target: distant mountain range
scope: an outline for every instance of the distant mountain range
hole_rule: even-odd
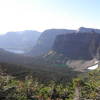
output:
[[[48,64],[52,66],[69,66],[75,69],[79,70],[83,70],[87,68],[96,61],[93,59],[100,60],[100,30],[98,29],[86,28],[82,27],[77,30],[58,29],[51,29],[47,30],[42,33],[39,33],[37,40],[37,42],[33,43],[32,41],[30,42],[31,46],[29,50],[28,44],[26,45],[29,51],[28,53],[24,53],[24,55],[20,55],[14,54],[4,51],[1,50],[0,55],[0,62],[13,62],[21,64],[25,63],[30,64],[37,63],[41,65],[45,64],[48,65]],[[18,37],[18,39],[16,38],[13,40],[13,36],[12,35],[10,36],[9,34],[9,38],[10,40],[11,36],[13,41],[19,39],[20,40],[15,42],[19,42],[19,46],[20,44],[21,43],[18,41],[21,41]],[[31,35],[31,39],[34,39],[33,35],[32,37]],[[24,48],[23,44],[21,44],[22,48]],[[11,46],[13,47],[13,45],[10,45]],[[15,43],[12,42],[12,43],[13,44]],[[11,33],[14,34],[16,33]],[[20,34],[22,33],[17,33]]]
[[[14,32],[7,32],[6,34],[2,35],[0,35],[0,48],[6,49],[9,50],[22,50],[26,52],[27,51],[31,50],[36,43],[36,42],[39,37],[41,33],[36,31],[28,30],[24,31],[20,31]]]
[[[59,50],[65,54],[66,51],[66,56],[71,56],[72,54],[74,58],[79,55],[80,57],[88,59],[94,58],[92,57],[97,55],[96,51],[99,52],[99,47],[100,43],[99,45],[100,39],[100,31],[99,29],[95,29],[89,28],[80,27],[78,30],[74,30],[60,29],[50,29],[43,32],[39,38],[36,45],[33,48],[29,54],[32,56],[39,56],[43,55],[47,53],[51,50],[53,49],[54,50],[59,51]],[[80,49],[81,51],[82,50],[80,55],[79,53]],[[97,47],[92,47],[92,46],[96,46]],[[84,49],[84,53],[83,51]],[[96,50],[93,50],[94,49]]]
[[[31,51],[30,53],[29,51],[29,55],[34,56],[40,56],[45,54],[49,52],[47,51],[50,51],[52,48],[54,44],[55,40],[58,35],[70,33],[72,33],[76,31],[74,30],[60,29],[51,29],[44,31],[39,38],[36,45],[35,45]]]

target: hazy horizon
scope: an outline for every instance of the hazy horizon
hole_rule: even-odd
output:
[[[99,14],[100,6],[100,1],[98,0],[92,1],[94,0],[74,0],[76,1],[70,0],[32,0],[1,0],[0,3],[0,34],[5,33],[11,31],[15,31],[32,30],[43,31],[47,29],[53,29],[51,28],[62,29],[77,29],[80,27],[84,27],[100,29],[100,12]]]

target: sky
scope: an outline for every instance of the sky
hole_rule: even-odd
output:
[[[15,31],[32,30],[43,31],[46,29],[56,28],[71,29],[76,29],[80,27],[96,28],[100,28],[100,0],[0,0],[0,34],[2,34],[9,31]]]

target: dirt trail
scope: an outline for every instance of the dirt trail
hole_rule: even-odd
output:
[[[80,100],[80,92],[78,86],[75,90],[75,96],[73,100]]]

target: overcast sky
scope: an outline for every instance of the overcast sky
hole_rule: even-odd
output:
[[[77,29],[78,28],[82,26],[86,27],[99,28],[100,28],[100,0],[0,0],[0,33],[4,33],[8,31],[13,31],[30,30],[35,30],[42,31],[46,29],[55,28]]]

